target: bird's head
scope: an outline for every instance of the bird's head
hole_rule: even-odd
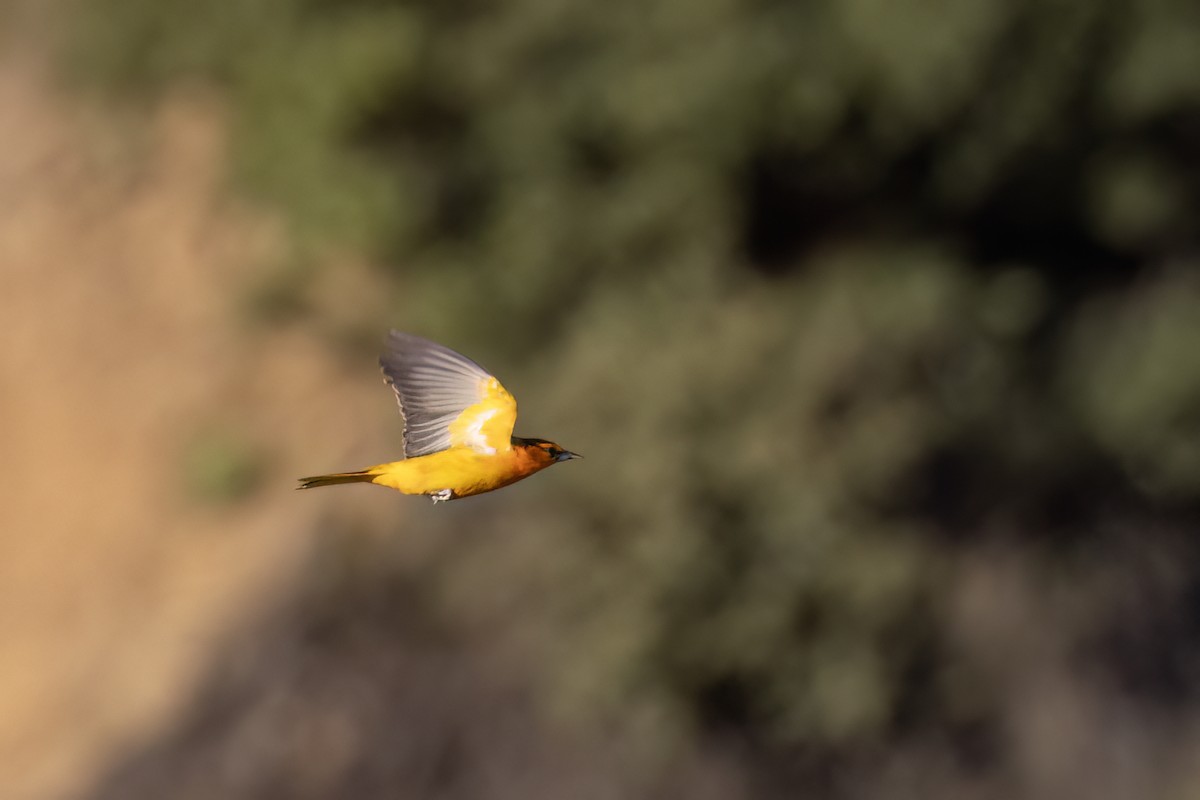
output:
[[[564,461],[576,458],[583,458],[579,454],[569,451],[552,442],[545,440],[513,437],[513,445],[523,450],[536,462],[543,466],[548,466],[553,463]]]

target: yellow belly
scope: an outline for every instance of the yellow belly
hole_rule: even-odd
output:
[[[492,455],[482,454],[468,447],[455,447],[446,450],[415,458],[374,466],[365,471],[372,476],[372,482],[410,495],[425,495],[449,489],[455,497],[463,497],[498,489],[532,474],[537,468],[513,451],[505,451]]]

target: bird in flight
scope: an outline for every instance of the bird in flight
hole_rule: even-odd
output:
[[[299,489],[347,483],[367,482],[391,488],[406,494],[430,496],[435,503],[492,491],[515,482],[559,462],[581,457],[550,441],[512,436],[517,413],[516,400],[489,372],[464,356],[428,339],[392,330],[389,335],[387,352],[379,359],[386,381],[395,393],[404,422],[404,459],[355,471],[301,478]]]

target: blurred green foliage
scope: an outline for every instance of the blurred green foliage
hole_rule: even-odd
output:
[[[246,437],[226,429],[209,425],[194,435],[182,455],[182,474],[187,491],[191,497],[204,503],[219,504],[232,503],[249,495],[261,482],[264,465],[264,456],[247,441]]]
[[[475,616],[523,620],[545,651],[550,695],[586,716],[647,716],[649,729],[681,736],[730,724],[761,733],[773,748],[804,742],[843,748],[917,728],[987,723],[987,691],[953,662],[944,621],[956,559],[999,538],[1043,565],[1120,551],[1105,526],[1119,517],[1135,531],[1185,518],[1200,496],[1200,225],[1200,7],[1190,1],[669,0],[653,4],[572,0],[242,0],[95,0],[82,4],[73,65],[106,86],[143,91],[187,80],[219,85],[232,105],[237,174],[248,191],[285,209],[302,243],[363,247],[390,264],[404,300],[388,323],[444,340],[489,364],[523,402],[518,433],[551,437],[588,456],[523,488],[430,523],[488,529],[457,567],[446,596]],[[1186,537],[1146,543],[1186,562],[1198,545]],[[1198,650],[1187,640],[1159,656],[1167,673]]]

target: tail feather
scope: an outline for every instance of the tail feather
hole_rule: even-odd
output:
[[[375,476],[370,470],[363,470],[354,472],[331,474],[301,478],[297,489],[306,489],[332,485],[373,481]]]

